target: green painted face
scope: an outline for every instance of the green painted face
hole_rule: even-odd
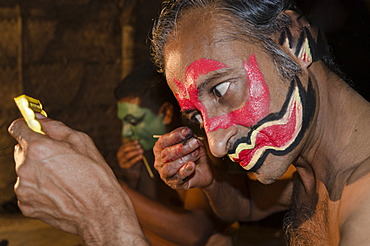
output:
[[[151,136],[158,134],[163,134],[166,132],[164,123],[162,118],[153,113],[150,109],[141,107],[135,103],[122,102],[118,102],[118,116],[122,123],[122,133],[121,131],[122,138],[126,138],[137,139],[146,151],[152,149],[157,139],[155,139]]]

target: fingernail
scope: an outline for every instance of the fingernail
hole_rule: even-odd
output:
[[[186,166],[186,170],[189,171],[191,171],[193,168],[191,164],[187,164]]]
[[[35,113],[35,118],[38,119],[43,119],[48,118],[43,115],[44,114],[39,113]]]
[[[196,147],[197,143],[197,139],[195,138],[191,138],[188,142],[189,146],[192,148]]]
[[[181,134],[182,136],[187,138],[192,135],[192,133],[190,129],[189,128],[185,128],[181,130]]]

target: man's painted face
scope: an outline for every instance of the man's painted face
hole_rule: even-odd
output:
[[[123,101],[121,100],[118,104],[118,116],[122,123],[122,138],[138,139],[145,151],[152,149],[157,139],[154,139],[152,136],[156,134],[165,134],[165,125],[162,118],[153,113],[150,109],[141,107],[136,103],[132,101]]]
[[[307,105],[308,97],[313,97],[312,89],[309,82],[307,92],[298,78],[291,81],[282,80],[272,58],[258,42],[238,39],[228,33],[236,26],[224,21],[211,11],[205,13],[203,8],[187,12],[180,20],[174,38],[166,43],[164,54],[166,77],[169,85],[176,97],[185,115],[202,125],[206,133],[211,153],[218,158],[227,155],[247,170],[256,171],[266,160],[267,156],[271,156],[271,165],[281,165],[271,169],[283,171],[284,167],[288,167],[295,158],[294,154],[288,155],[300,142],[312,116],[312,112]],[[271,155],[287,157],[277,159]]]
[[[208,113],[206,105],[199,99],[202,92],[197,88],[204,86],[198,84],[198,77],[202,75],[206,75],[210,73],[214,76],[223,70],[228,69],[226,65],[218,61],[210,59],[200,59],[195,61],[188,66],[185,73],[185,82],[181,83],[176,77],[174,80],[178,93],[174,93],[179,103],[182,111],[189,113],[191,118],[201,124],[207,133],[215,131],[219,129],[226,129],[234,125],[240,125],[251,129],[247,137],[236,140],[233,148],[229,150],[229,157],[247,170],[256,169],[262,164],[267,152],[274,150],[283,152],[289,148],[295,140],[302,127],[302,119],[303,115],[299,89],[297,83],[292,83],[290,90],[286,96],[286,101],[280,111],[270,115],[270,98],[269,89],[266,83],[263,75],[259,67],[255,56],[251,55],[248,60],[243,63],[246,77],[244,87],[248,92],[249,97],[244,100],[244,105],[227,113],[212,116]],[[217,84],[212,88],[213,92],[221,101],[227,94],[232,82],[226,81]]]

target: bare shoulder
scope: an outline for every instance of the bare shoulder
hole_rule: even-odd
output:
[[[341,241],[340,245],[367,245],[370,241],[370,188],[370,157],[360,165],[351,175],[343,191],[340,203],[340,225]]]

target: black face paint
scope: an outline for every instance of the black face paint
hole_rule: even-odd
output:
[[[300,34],[295,47],[295,51],[294,55],[298,57],[303,44],[306,38],[307,38],[309,47],[310,47],[312,58],[312,62],[318,61],[319,60],[323,58],[323,57],[326,53],[326,48],[327,46],[322,34],[321,30],[316,31],[318,32],[317,41],[314,39],[308,27],[303,27]],[[281,33],[278,41],[281,46],[283,46],[286,41],[287,39],[290,50],[291,49],[293,48],[293,38],[291,32],[286,26],[282,32]]]
[[[303,115],[302,116],[302,126],[297,136],[291,144],[286,148],[282,150],[267,148],[259,158],[252,168],[247,171],[255,171],[259,169],[262,165],[265,160],[270,153],[274,155],[281,156],[285,155],[295,148],[299,144],[303,137],[313,117],[315,111],[316,105],[316,101],[315,94],[313,89],[311,80],[309,78],[307,91],[304,89],[302,84],[298,77],[294,77],[296,78],[292,81],[284,103],[281,110],[278,112],[270,114],[253,126],[246,137],[243,137],[236,141],[232,149],[227,154],[232,154],[236,153],[236,149],[240,143],[244,143],[251,144],[251,137],[253,133],[257,128],[266,123],[274,121],[279,120],[284,116],[286,112],[291,98],[294,90],[294,88],[298,87],[299,95],[301,99]]]

